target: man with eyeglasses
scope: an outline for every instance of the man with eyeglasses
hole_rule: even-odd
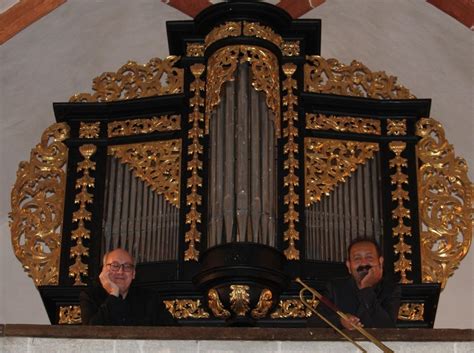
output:
[[[152,291],[141,288],[136,288],[130,285],[135,277],[135,270],[134,261],[131,255],[125,250],[118,248],[104,255],[103,262],[103,267],[99,277],[100,285],[92,286],[87,288],[81,292],[80,297],[81,313],[82,323],[86,325],[121,325],[125,326],[144,325],[171,325],[175,323],[166,311],[162,302]]]

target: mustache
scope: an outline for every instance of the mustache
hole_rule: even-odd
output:
[[[356,271],[359,273],[363,274],[367,274],[368,272],[372,267],[371,265],[362,265],[358,267],[357,267]]]

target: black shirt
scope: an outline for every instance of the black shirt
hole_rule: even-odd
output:
[[[351,277],[346,279],[330,281],[327,285],[325,296],[338,307],[340,311],[357,316],[365,327],[372,328],[386,328],[395,327],[398,315],[401,291],[399,286],[387,280],[383,280],[373,287],[359,289],[354,279]],[[319,311],[338,327],[342,327],[339,316],[331,310],[322,304],[318,306]]]
[[[170,325],[176,324],[171,315],[166,311],[162,300],[152,291],[147,289],[131,287],[125,299],[108,294],[102,286],[98,285],[94,285],[83,290],[80,294],[80,300],[82,324],[87,325],[110,325],[133,326]]]

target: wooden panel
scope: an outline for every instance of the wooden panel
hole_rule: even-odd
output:
[[[22,0],[0,15],[0,45],[4,43],[25,28],[42,17],[61,5],[67,1],[65,0]]]
[[[282,0],[275,5],[287,11],[294,19],[296,19],[325,2],[325,0],[310,0],[304,1],[286,0]]]

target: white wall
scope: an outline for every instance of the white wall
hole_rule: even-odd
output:
[[[129,60],[145,63],[153,57],[163,58],[168,55],[165,21],[191,19],[185,15],[157,0],[70,0],[56,10],[24,30],[0,47],[0,161],[2,168],[0,172],[0,276],[0,323],[48,323],[39,295],[30,279],[26,276],[12,251],[8,226],[8,213],[10,209],[10,192],[16,178],[15,174],[20,161],[29,159],[30,150],[38,143],[41,133],[55,121],[51,102],[67,101],[72,94],[90,90],[93,78],[106,71],[115,71]],[[472,89],[473,85],[473,39],[471,31],[447,15],[421,0],[394,1],[390,0],[361,0],[357,1],[329,0],[320,7],[307,14],[303,18],[322,18],[322,56],[335,57],[348,65],[354,58],[367,65],[372,71],[383,70],[395,76],[419,98],[433,98],[431,116],[443,123],[450,142],[454,144],[457,154],[465,158],[471,167],[470,176],[473,180],[474,157],[472,137],[473,125]],[[435,327],[474,328],[474,301],[473,256],[471,251],[442,294]]]

